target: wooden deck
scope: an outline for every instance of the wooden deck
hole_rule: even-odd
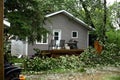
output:
[[[63,49],[57,50],[59,49],[55,49],[53,50],[43,50],[41,51],[42,55],[52,57],[57,57],[65,55],[79,55],[83,52],[85,51],[82,49],[74,49],[66,50],[68,49]]]

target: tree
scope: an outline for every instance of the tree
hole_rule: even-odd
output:
[[[103,15],[104,13],[103,22],[102,31],[102,35],[100,40],[104,43],[105,43],[106,39],[106,24],[107,20],[106,22],[107,18],[107,9],[106,4],[106,0],[104,0],[103,7],[104,5],[104,11]]]
[[[100,0],[80,0],[80,1],[85,12],[85,15],[88,22],[87,23],[91,26],[95,28],[97,30],[94,32],[92,32],[92,35],[96,33],[96,35],[100,41],[102,41],[104,44],[106,37],[106,32],[108,28],[109,30],[108,26],[109,27],[113,26],[111,25],[111,21],[109,17],[110,17],[108,13],[107,15],[108,10],[106,4],[106,0],[103,1],[103,2]]]
[[[3,11],[4,13],[3,7],[3,3],[4,5],[3,0],[0,0],[0,79],[3,80],[4,80],[4,62],[3,49]]]
[[[40,40],[41,38],[41,36],[40,35],[45,33],[47,31],[42,29],[45,29],[42,27],[44,23],[45,17],[44,19],[44,15],[63,9],[68,11],[74,15],[82,20],[90,26],[96,29],[96,31],[92,32],[92,36],[93,34],[96,36],[101,40],[104,40],[105,36],[105,31],[108,31],[105,29],[109,29],[112,26],[110,17],[108,16],[111,15],[105,12],[109,11],[105,5],[107,4],[105,3],[105,4],[100,1],[102,0],[43,0],[31,0],[27,1],[23,0],[7,0],[7,2],[5,4],[5,12],[8,14],[5,14],[5,18],[6,16],[12,24],[14,24],[10,29],[9,27],[8,33],[10,33],[19,36],[19,38],[24,39],[27,35],[30,42],[31,41],[33,42],[36,38]],[[106,20],[105,18],[106,15]],[[17,32],[16,30],[17,28]],[[18,27],[19,26],[21,27]]]
[[[5,3],[5,19],[6,17],[11,24],[11,27],[5,29],[5,33],[9,33],[10,35],[14,35],[15,37],[16,39],[16,37],[22,40],[23,40],[27,39],[25,38],[28,37],[28,41],[31,43],[33,43],[36,39],[41,40],[41,35],[46,33],[47,31],[44,27],[43,29],[44,20],[45,20],[44,16],[46,12],[42,11],[45,9],[43,7],[39,0],[7,0]],[[41,9],[42,7],[43,9]]]
[[[74,8],[77,9],[75,8],[77,3],[74,1],[78,1],[76,0],[43,0],[45,1],[41,0],[28,0],[30,1],[22,0],[7,0],[5,3],[5,19],[6,17],[11,24],[11,27],[7,28],[5,28],[5,33],[6,39],[5,39],[7,42],[10,36],[12,38],[18,38],[24,40],[25,40],[27,36],[28,37],[28,41],[31,43],[33,43],[37,38],[37,40],[41,40],[41,35],[47,33],[45,32],[49,32],[43,28],[45,17],[44,17],[45,15],[50,13],[53,12],[63,9],[67,10],[74,13],[74,15],[79,15],[75,13],[79,11],[75,11]],[[15,35],[12,37],[11,36],[11,35]],[[72,5],[73,7],[70,6]]]

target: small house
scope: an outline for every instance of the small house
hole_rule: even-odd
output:
[[[59,11],[49,14],[45,16],[46,18],[44,27],[51,32],[49,33],[51,34],[47,34],[41,37],[43,38],[39,41],[36,40],[33,46],[33,44],[27,44],[26,49],[27,47],[26,51],[27,50],[26,52],[28,52],[25,54],[29,55],[33,55],[33,53],[35,53],[34,49],[37,48],[41,50],[57,49],[61,49],[61,42],[63,42],[64,48],[69,49],[71,49],[66,47],[67,46],[71,47],[70,43],[71,44],[74,44],[74,43],[71,43],[75,41],[76,43],[75,42],[75,47],[73,45],[73,48],[78,49],[86,49],[89,45],[89,30],[92,30],[92,28],[90,27],[85,23],[81,20],[77,18],[70,13],[64,10],[60,10],[62,11]],[[50,48],[51,41],[53,43],[54,41],[54,44],[52,44],[52,48]]]

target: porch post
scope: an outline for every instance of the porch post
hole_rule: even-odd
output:
[[[4,60],[3,47],[3,21],[4,9],[3,10],[4,6],[3,8],[4,4],[3,0],[0,0],[0,80],[4,80]]]

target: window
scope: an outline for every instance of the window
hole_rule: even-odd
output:
[[[54,40],[59,40],[59,33],[58,32],[54,32]]]
[[[37,41],[36,39],[36,44],[47,44],[48,42],[48,34],[44,35],[42,35],[41,41]]]
[[[78,31],[72,31],[72,38],[78,38]]]

